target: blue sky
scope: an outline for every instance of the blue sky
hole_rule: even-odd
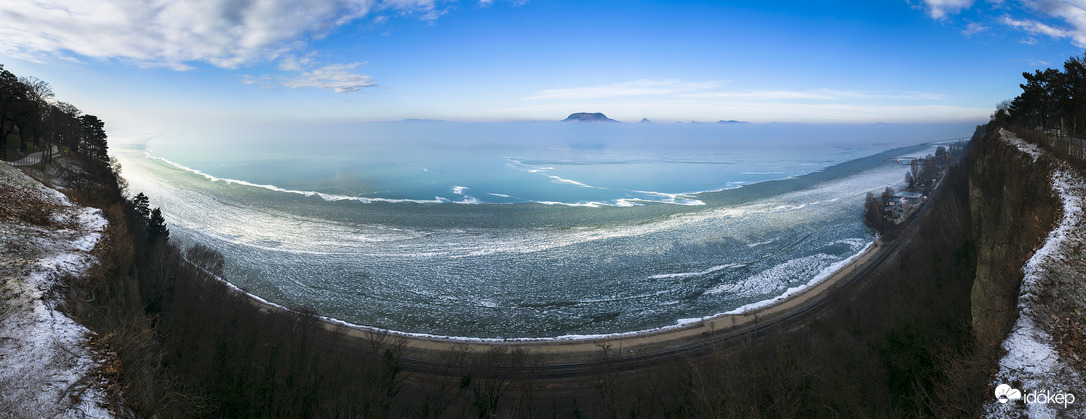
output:
[[[603,112],[615,119],[633,122],[645,117],[658,122],[728,120],[832,123],[984,121],[999,101],[1017,96],[1022,71],[1057,66],[1086,49],[1086,1],[1029,0],[773,1],[764,2],[491,0],[483,1],[400,0],[198,0],[173,2],[157,0],[28,0],[0,3],[0,64],[19,75],[33,75],[51,83],[58,97],[102,118],[113,128],[154,132],[159,126],[294,120],[376,121],[423,118],[471,121],[555,120],[577,111]]]

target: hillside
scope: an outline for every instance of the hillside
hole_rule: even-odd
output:
[[[594,113],[580,112],[570,114],[563,122],[567,121],[586,122],[619,122],[609,118],[602,113]]]
[[[974,325],[981,343],[1006,336],[1000,345],[1003,356],[998,360],[999,371],[991,380],[991,387],[1007,384],[1019,390],[1023,396],[1045,392],[1060,394],[1086,388],[1086,343],[1083,338],[1086,308],[1086,270],[1082,250],[1086,244],[1086,219],[1082,207],[1086,194],[1086,184],[1080,172],[1067,161],[1055,158],[1038,145],[1027,142],[1008,130],[999,130],[998,144],[992,144],[993,152],[978,165],[972,197],[974,211],[983,234],[980,238],[980,263],[974,290]],[[1017,413],[1026,413],[1032,417],[1086,417],[1086,410],[1081,403],[1056,404],[1013,401],[1004,404],[992,403],[985,405],[988,417],[1004,417]],[[1013,249],[1021,231],[1029,228],[1049,212],[1054,212],[1056,222],[1039,243],[1025,243],[1030,258],[1013,273],[1004,271],[994,275],[987,274],[1000,271],[1000,259]],[[1050,209],[1045,203],[1048,199],[1030,197],[1032,191],[1054,195],[1055,201]],[[1007,176],[1000,187],[980,176]]]
[[[105,407],[104,382],[100,380],[104,354],[96,351],[88,340],[94,335],[86,328],[65,315],[65,303],[58,290],[66,285],[67,277],[82,275],[96,261],[91,252],[98,242],[107,223],[100,210],[73,204],[61,193],[42,184],[4,163],[0,163],[0,324],[0,359],[4,360],[0,373],[0,411],[20,417],[112,417]]]

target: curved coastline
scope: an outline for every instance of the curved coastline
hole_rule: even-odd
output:
[[[391,337],[402,339],[410,358],[441,362],[449,351],[466,349],[475,352],[482,352],[497,347],[516,347],[549,357],[549,363],[592,361],[598,356],[600,345],[617,345],[626,355],[639,355],[663,352],[699,343],[716,334],[732,334],[788,315],[824,297],[828,292],[852,281],[873,259],[892,250],[881,238],[876,238],[858,253],[831,266],[807,284],[789,289],[780,296],[754,303],[726,312],[701,318],[680,320],[678,324],[645,330],[595,335],[574,335],[540,338],[480,338],[445,336],[403,332],[351,323],[325,316],[317,316],[326,328],[336,331],[351,339],[371,340],[377,337]],[[248,298],[251,302],[269,310],[297,311],[247,292],[220,277],[205,271],[208,275]]]
[[[708,324],[715,330],[734,327],[739,320],[748,317],[758,317],[767,312],[775,312],[774,306],[785,304],[794,299],[801,299],[823,283],[832,282],[842,271],[846,271],[859,259],[871,251],[875,242],[867,242],[860,252],[833,263],[804,284],[790,288],[773,297],[707,316],[676,320],[671,324],[656,327],[652,327],[626,331],[619,329],[613,333],[589,334],[577,334],[558,336],[539,334],[547,337],[479,337],[429,334],[425,332],[407,332],[357,324],[331,317],[321,317],[331,327],[356,330],[360,333],[371,333],[391,335],[407,339],[440,343],[446,345],[466,343],[485,345],[507,345],[511,344],[538,345],[573,344],[586,342],[621,341],[645,337],[678,333]],[[222,180],[228,183],[243,183],[248,186],[271,187],[278,191],[298,193],[302,191],[289,191],[270,185],[256,185],[230,179],[221,179],[155,156],[144,150],[144,156],[151,159],[161,160],[168,164],[212,180]],[[287,309],[256,295],[245,293],[262,305],[279,309]],[[226,282],[229,286],[243,292],[231,283]],[[782,180],[776,180],[765,183],[776,183]],[[696,316],[700,313],[689,313]]]

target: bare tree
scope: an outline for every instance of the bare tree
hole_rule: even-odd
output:
[[[41,148],[41,139],[45,132],[46,126],[54,96],[54,92],[48,83],[32,76],[18,78],[25,87],[26,91],[26,98],[24,108],[19,119],[20,143],[20,151],[28,152],[28,141],[32,141]]]

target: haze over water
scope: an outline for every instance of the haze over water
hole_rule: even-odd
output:
[[[485,338],[548,337],[617,333],[665,327],[768,300],[821,277],[868,245],[874,237],[862,223],[863,194],[901,183],[907,168],[888,158],[929,154],[936,146],[924,143],[962,138],[972,133],[971,124],[886,125],[692,124],[451,123],[433,120],[390,123],[240,127],[182,132],[114,148],[133,193],[143,191],[163,210],[174,236],[185,242],[200,242],[222,251],[227,259],[226,279],[257,296],[285,306],[305,306],[342,321],[412,333]]]

